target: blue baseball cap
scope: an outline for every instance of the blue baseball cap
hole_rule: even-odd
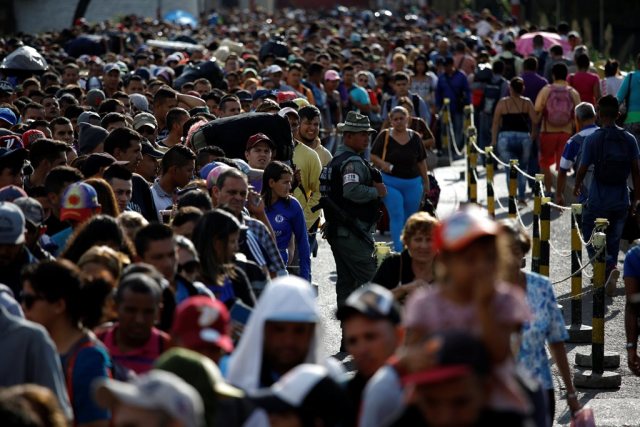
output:
[[[4,107],[0,109],[0,120],[2,120],[6,122],[12,126],[16,125],[17,121],[17,118],[15,114],[11,109]]]

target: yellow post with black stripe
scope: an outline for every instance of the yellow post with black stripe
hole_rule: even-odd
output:
[[[583,283],[582,260],[582,243],[579,232],[582,222],[582,204],[571,204],[572,213],[571,222],[571,271],[574,272],[571,278],[571,322],[567,329],[569,336],[569,342],[576,343],[587,343],[591,342],[592,332],[592,328],[582,324],[582,287]]]
[[[609,352],[605,353],[605,297],[606,243],[606,235],[598,230],[593,236],[593,247],[596,252],[595,261],[593,265],[593,289],[592,339],[591,354],[576,353],[576,365],[584,367],[589,367],[592,371],[576,372],[574,379],[574,383],[577,387],[610,389],[619,387],[621,383],[621,377],[619,373],[611,371],[605,371],[605,369],[614,369],[620,366],[620,358],[619,354]]]
[[[464,119],[463,123],[464,129],[469,129],[470,127],[474,127],[473,105],[469,104],[471,105],[468,105],[464,106],[463,115],[464,113]]]
[[[551,200],[549,197],[543,197],[541,203],[540,226],[541,231],[540,238],[540,249],[539,270],[539,274],[549,277],[550,255],[550,230],[551,208],[550,204]]]
[[[605,309],[604,292],[606,261],[606,234],[599,232],[595,234],[593,243],[596,254],[596,259],[594,263],[593,281],[594,291],[593,299],[592,330],[592,368],[594,372],[599,373],[604,372],[604,313]]]
[[[468,201],[471,203],[478,203],[477,188],[477,181],[476,177],[477,159],[478,154],[475,149],[472,143],[475,143],[476,139],[476,130],[473,126],[466,128],[467,145],[467,172],[468,194]]]
[[[441,126],[441,143],[443,152],[447,152],[450,148],[449,124],[450,120],[449,111],[450,98],[445,98],[443,104]]]
[[[508,191],[509,195],[508,204],[508,218],[515,219],[517,215],[516,209],[517,209],[516,203],[517,203],[516,196],[517,198],[517,185],[518,173],[515,167],[519,164],[517,159],[511,159],[509,163],[509,180]]]
[[[487,203],[487,208],[488,212],[491,217],[495,218],[495,205],[494,182],[494,175],[495,171],[494,166],[494,160],[491,154],[493,153],[493,147],[488,145],[485,149],[486,155],[485,162],[486,160],[485,172],[486,170],[486,181]]]
[[[533,225],[532,234],[532,250],[531,269],[533,272],[540,273],[540,220],[541,210],[542,188],[544,178],[544,174],[536,174],[535,178],[534,187]]]

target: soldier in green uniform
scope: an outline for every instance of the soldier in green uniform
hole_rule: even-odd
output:
[[[336,294],[339,307],[354,290],[371,280],[376,270],[373,233],[380,214],[380,201],[387,193],[378,170],[370,166],[361,156],[369,145],[369,137],[372,130],[368,117],[354,112],[349,112],[344,123],[338,124],[338,130],[343,133],[343,143],[332,160],[322,172],[321,181],[321,191],[323,195],[321,202],[326,220],[325,236],[330,244],[335,260],[337,272]]]

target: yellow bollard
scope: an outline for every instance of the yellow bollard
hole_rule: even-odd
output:
[[[532,236],[532,255],[531,268],[533,272],[540,273],[540,219],[541,209],[542,187],[544,179],[544,174],[538,174],[535,176],[534,191],[533,223]]]
[[[540,247],[539,274],[549,277],[550,255],[550,220],[551,214],[550,205],[551,199],[548,197],[543,197],[541,203],[541,208],[540,222],[541,224]]]
[[[445,151],[449,150],[449,154],[451,155],[450,149],[449,128],[450,117],[449,116],[449,109],[450,99],[445,97],[444,101],[444,105],[442,113],[441,132],[441,140],[442,150]]]
[[[582,259],[582,243],[580,237],[579,231],[582,221],[582,204],[572,204],[571,232],[571,271],[576,272],[572,275],[571,282],[571,323],[567,328],[569,335],[569,342],[576,343],[587,343],[591,342],[592,332],[592,328],[582,324],[582,296],[583,272],[581,271]]]
[[[509,163],[510,163],[509,172],[509,183],[508,190],[509,194],[508,217],[512,219],[515,219],[517,215],[516,208],[517,210],[516,202],[517,204],[517,183],[518,173],[515,168],[518,164],[518,160],[512,158]]]
[[[475,149],[472,143],[476,141],[476,129],[473,127],[469,127],[465,133],[467,136],[467,173],[468,195],[468,199],[470,203],[477,203],[477,183],[476,176],[477,158],[478,154]]]
[[[489,213],[491,217],[495,218],[495,207],[494,180],[494,160],[491,154],[493,153],[493,146],[489,146],[485,148],[486,156],[486,172],[487,194],[487,208]]]

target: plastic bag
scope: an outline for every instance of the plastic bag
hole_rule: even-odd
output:
[[[576,412],[573,417],[570,424],[571,427],[595,427],[596,425],[593,410],[588,407],[584,407]]]

